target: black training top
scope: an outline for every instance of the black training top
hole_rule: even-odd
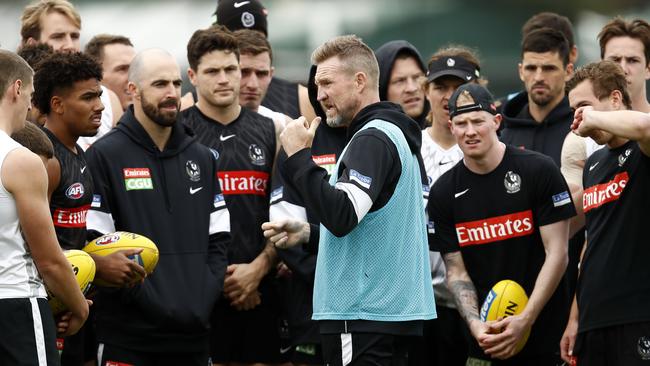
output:
[[[650,157],[644,155],[636,142],[631,141],[615,149],[604,148],[595,152],[586,162],[583,177],[584,190],[583,205],[586,217],[587,247],[580,270],[577,297],[579,309],[579,328],[580,332],[621,324],[650,321],[650,268],[647,261],[650,256],[650,240],[647,232],[648,218],[646,211],[650,205]]]
[[[183,122],[195,131],[197,140],[204,145],[216,151],[219,181],[231,216],[231,233],[234,241],[229,250],[229,263],[250,263],[263,251],[266,242],[260,225],[268,220],[271,175],[275,158],[276,144],[275,126],[272,120],[243,107],[238,118],[226,126],[204,115],[195,105],[182,112]]]
[[[539,228],[575,216],[575,210],[565,180],[551,159],[538,153],[507,146],[503,159],[492,172],[482,175],[471,172],[462,161],[438,179],[431,189],[428,203],[429,223],[429,242],[432,249],[444,253],[460,251],[467,270],[476,288],[480,306],[491,288],[498,282],[505,279],[513,280],[524,288],[528,297],[532,293],[537,277],[545,259],[545,252]],[[555,353],[567,320],[570,300],[568,294],[560,284],[536,320],[526,346],[516,357]],[[476,343],[472,342],[470,356],[486,358]]]
[[[60,179],[59,184],[52,193],[50,201],[50,209],[58,241],[61,247],[66,250],[73,249],[80,249],[85,246],[87,237],[86,218],[93,199],[93,182],[90,170],[88,169],[84,152],[80,146],[76,144],[76,154],[70,150],[48,129],[42,128],[53,144],[54,150],[54,156],[60,164]]]
[[[160,151],[134,115],[131,106],[121,118],[117,127],[93,144],[86,153],[95,184],[95,197],[88,215],[88,229],[104,233],[120,230],[141,234],[151,239],[158,247],[160,258],[154,272],[145,279],[143,283],[132,288],[116,289],[102,288],[93,307],[96,311],[97,337],[99,341],[125,348],[148,352],[203,352],[208,350],[210,315],[222,291],[227,263],[227,250],[231,240],[229,232],[230,218],[218,183],[216,161],[211,151],[197,142],[189,130],[181,122],[175,122],[165,149]]]

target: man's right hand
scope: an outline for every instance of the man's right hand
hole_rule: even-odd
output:
[[[60,316],[55,319],[57,330],[57,336],[64,337],[70,336],[76,334],[85,322],[88,316],[89,312],[89,308],[92,304],[92,300],[86,299],[86,303],[85,312],[78,314],[71,312],[67,312]]]
[[[284,249],[308,242],[310,234],[310,227],[309,223],[300,220],[292,219],[282,219],[282,220],[271,222],[266,222],[262,224],[262,228],[265,238],[272,242],[276,248]]]
[[[102,256],[94,255],[92,256],[95,261],[97,270],[96,273],[97,278],[101,279],[113,287],[130,287],[142,281],[146,276],[146,272],[144,268],[128,257],[130,256],[141,253],[143,249],[125,249],[106,256]]]

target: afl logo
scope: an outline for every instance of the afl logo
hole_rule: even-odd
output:
[[[519,175],[511,171],[508,171],[505,176],[504,181],[504,185],[506,189],[507,193],[516,193],[520,191],[521,185],[521,179]]]
[[[200,179],[200,169],[198,165],[194,161],[190,160],[189,159],[186,163],[186,172],[190,180],[194,182],[198,182]]]
[[[96,245],[106,245],[114,243],[118,241],[119,241],[120,237],[118,234],[108,234],[97,239],[95,242]]]
[[[65,195],[70,199],[71,199],[75,200],[80,198],[83,197],[83,196],[85,192],[83,184],[82,184],[78,182],[69,186],[66,190]]]
[[[252,164],[261,166],[266,164],[266,161],[264,152],[259,146],[255,144],[251,144],[249,147],[249,156],[251,160]]]

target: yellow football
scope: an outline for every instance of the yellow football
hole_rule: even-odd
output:
[[[106,256],[121,250],[136,249],[142,249],[141,253],[128,257],[144,268],[148,275],[154,271],[159,259],[159,252],[157,246],[148,238],[142,235],[123,231],[117,231],[119,232],[109,233],[97,238],[86,245],[83,249],[86,252],[93,255]],[[108,284],[98,279],[94,283],[100,286],[108,286]]]
[[[528,297],[524,289],[517,283],[511,280],[502,280],[495,285],[488,293],[480,311],[480,318],[482,322],[491,321],[510,316],[520,314],[524,309],[528,301]],[[526,343],[530,334],[530,331],[527,332],[518,344],[516,349],[515,354],[522,350]]]
[[[95,275],[96,269],[95,263],[91,256],[85,252],[80,250],[68,250],[63,253],[71,265],[71,266],[79,287],[83,294],[86,294],[91,285]],[[52,294],[48,291],[49,300],[48,301],[54,315],[56,315],[66,310],[66,306]]]

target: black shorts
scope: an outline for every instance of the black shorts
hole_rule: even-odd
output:
[[[323,359],[322,348],[320,344],[301,344],[291,348],[291,356],[290,361],[295,365],[323,365],[324,363]]]
[[[411,338],[409,353],[409,366],[428,366],[433,365],[456,366],[465,366],[468,352],[467,340],[465,332],[466,324],[456,309],[442,306],[436,306],[437,319],[424,321],[423,336],[415,336]]]
[[[282,348],[279,331],[279,312],[268,292],[262,292],[262,303],[253,309],[245,311],[236,311],[225,299],[218,303],[212,315],[210,342],[210,354],[213,362],[221,364],[226,363],[281,363],[289,360],[289,354],[279,352]]]
[[[411,337],[385,334],[369,333],[343,333],[341,334],[322,334],[322,347],[324,363],[331,366],[365,365],[398,366],[406,366],[408,362],[408,340]]]
[[[618,365],[632,366],[639,365],[650,365],[650,322],[641,322],[607,327],[585,332],[578,334],[573,354],[575,355],[579,366]]]
[[[50,308],[46,300],[42,298],[18,298],[16,299],[0,299],[0,347],[0,365],[14,365],[55,366],[60,365],[58,352],[56,348],[55,324]]]
[[[200,352],[159,352],[147,352],[129,349],[108,344],[99,343],[97,353],[98,366],[176,366],[180,365],[187,366],[209,366],[209,358],[208,351]]]

